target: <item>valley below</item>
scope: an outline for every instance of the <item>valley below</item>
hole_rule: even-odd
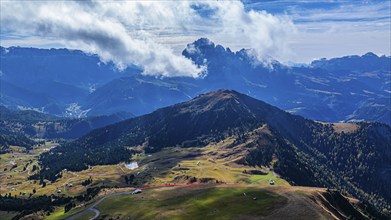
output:
[[[232,138],[206,146],[201,151],[197,148],[172,148],[148,155],[135,155],[131,161],[137,161],[139,167],[133,170],[126,169],[125,163],[113,165],[104,165],[92,166],[87,170],[77,172],[63,171],[61,177],[54,182],[47,181],[44,188],[38,182],[27,179],[38,170],[32,171],[32,166],[37,163],[38,155],[57,145],[48,141],[27,153],[19,152],[17,147],[13,147],[13,153],[1,155],[0,160],[1,166],[10,170],[0,172],[0,178],[1,182],[0,193],[23,199],[46,195],[54,195],[62,197],[75,197],[84,194],[88,188],[102,188],[93,198],[83,202],[78,202],[71,210],[64,212],[64,206],[55,207],[52,213],[38,212],[27,215],[21,219],[95,219],[157,219],[203,219],[207,216],[214,219],[344,219],[349,217],[362,218],[369,218],[362,207],[358,205],[360,201],[342,195],[337,191],[324,188],[292,186],[269,167],[239,165],[235,163],[235,157],[225,158],[224,146],[233,142]],[[18,213],[1,211],[2,219],[11,219]],[[83,186],[83,182],[92,178],[92,184]],[[143,190],[138,194],[131,194],[137,189]],[[14,164],[18,164],[17,168],[9,169]]]

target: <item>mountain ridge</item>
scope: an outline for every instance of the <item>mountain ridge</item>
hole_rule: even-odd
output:
[[[209,73],[201,78],[177,77],[155,77],[142,75],[139,68],[132,66],[119,73],[111,63],[102,63],[97,56],[65,50],[39,50],[23,48],[13,48],[6,53],[7,48],[2,48],[1,59],[1,86],[2,104],[10,108],[21,106],[25,108],[42,110],[48,113],[61,116],[68,115],[68,110],[75,106],[81,111],[71,116],[106,115],[121,111],[129,111],[136,115],[142,115],[163,107],[191,99],[199,94],[225,88],[235,90],[265,101],[282,109],[314,120],[327,121],[377,121],[391,124],[391,108],[389,104],[391,73],[391,57],[373,55],[372,52],[362,56],[347,56],[339,58],[318,60],[306,66],[286,66],[274,60],[258,61],[251,53],[251,49],[244,49],[234,52],[207,39],[201,39],[187,45],[182,54],[197,65],[206,65]],[[24,63],[23,68],[18,63]]]
[[[255,166],[271,166],[281,175],[293,184],[336,188],[366,201],[373,201],[377,207],[385,207],[391,202],[391,195],[386,187],[390,184],[391,174],[387,168],[391,155],[390,143],[391,129],[388,125],[379,123],[364,123],[354,124],[353,129],[342,129],[331,123],[322,123],[309,120],[302,117],[290,114],[263,102],[231,90],[218,90],[218,91],[200,95],[192,100],[163,108],[146,115],[127,120],[95,130],[73,142],[55,148],[41,156],[42,169],[39,176],[51,180],[55,180],[59,172],[64,169],[75,171],[87,169],[89,165],[110,164],[116,164],[122,161],[130,161],[131,156],[140,152],[151,153],[156,153],[172,147],[177,147],[185,149],[190,147],[200,149],[213,142],[218,142],[230,137],[235,139],[232,145],[226,146],[222,152],[229,151],[229,155],[237,157],[237,162]],[[357,156],[363,154],[367,157]]]

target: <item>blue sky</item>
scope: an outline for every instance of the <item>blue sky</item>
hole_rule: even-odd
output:
[[[298,30],[298,33],[291,42],[292,49],[298,52],[290,58],[299,62],[301,61],[308,62],[313,59],[324,57],[331,57],[355,54],[361,54],[370,51],[380,54],[390,55],[391,51],[390,40],[391,42],[391,1],[387,0],[365,1],[356,0],[326,1],[257,1],[245,0],[245,6],[247,10],[265,10],[274,15],[285,15],[290,17]]]
[[[198,76],[205,69],[193,65],[179,55],[187,44],[201,37],[208,37],[213,41],[235,51],[244,48],[253,48],[257,57],[262,60],[272,57],[283,62],[292,62],[307,63],[319,58],[328,58],[356,54],[363,54],[370,51],[380,54],[390,55],[391,27],[391,1],[308,1],[287,1],[283,0],[271,1],[254,1],[250,0],[236,1],[118,1],[21,1],[1,0],[1,46],[63,47],[79,49],[98,54],[103,61],[111,60],[118,64],[118,68],[123,68],[132,63],[146,67],[146,74]]]

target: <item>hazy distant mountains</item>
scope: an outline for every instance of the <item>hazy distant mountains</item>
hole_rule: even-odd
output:
[[[13,47],[9,48],[1,48],[1,99],[0,103],[10,108],[34,109],[56,115],[75,117],[108,114],[124,111],[137,115],[145,114],[162,107],[191,99],[201,93],[223,88],[235,90],[265,101],[285,110],[308,118],[325,121],[358,120],[380,121],[391,124],[391,58],[370,53],[360,56],[353,56],[315,61],[307,66],[291,67],[285,66],[276,61],[260,62],[251,56],[251,50],[242,50],[234,53],[229,49],[202,38],[188,45],[182,54],[200,65],[208,65],[208,74],[203,78],[195,79],[186,77],[160,78],[140,75],[140,70],[136,67],[129,68],[122,72],[118,72],[112,63],[103,64],[97,56],[66,49],[41,49]]]
[[[9,151],[8,147],[13,145],[25,147],[27,149],[31,148],[36,143],[31,139],[42,138],[46,138],[51,139],[55,138],[60,139],[74,139],[82,136],[94,129],[118,122],[133,117],[130,113],[120,112],[110,115],[96,116],[92,116],[84,118],[62,118],[30,110],[11,110],[0,105],[0,153]]]

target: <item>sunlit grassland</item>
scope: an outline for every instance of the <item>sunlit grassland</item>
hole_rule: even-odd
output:
[[[119,196],[107,199],[96,207],[101,211],[101,216],[105,216],[136,219],[150,219],[154,218],[165,219],[204,219],[208,217],[214,218],[218,217],[222,219],[233,219],[241,217],[255,217],[264,216],[268,214],[276,208],[282,206],[287,202],[286,198],[261,188],[257,187],[216,187],[212,185],[202,185],[197,186],[191,186],[183,187],[147,190],[140,194],[134,195]]]
[[[57,145],[48,141],[45,145],[42,145],[28,152],[24,152],[17,147],[12,147],[14,152],[0,155],[0,194],[5,195],[11,193],[11,197],[15,195],[21,198],[28,198],[35,188],[36,192],[33,196],[57,194],[57,195],[74,196],[84,193],[86,191],[86,187],[82,186],[82,182],[91,176],[93,180],[92,186],[98,186],[103,185],[111,187],[121,187],[124,183],[122,176],[133,172],[127,169],[126,169],[123,163],[116,165],[111,165],[93,166],[89,169],[78,172],[62,171],[62,178],[60,178],[54,182],[44,181],[46,182],[46,186],[39,185],[39,180],[29,180],[28,177],[39,171],[38,160],[40,154]],[[33,172],[32,171],[33,164],[37,166],[37,170]],[[18,167],[11,169],[14,163]],[[72,187],[67,187],[66,184],[72,184]],[[23,171],[23,167],[27,167],[25,171]],[[61,193],[56,192],[61,189]]]
[[[215,157],[214,152],[223,153],[221,147],[224,144],[230,143],[231,139],[227,139],[224,141],[211,144],[202,148],[168,148],[154,154],[141,156],[137,154],[137,160],[141,166],[139,171],[150,173],[153,178],[148,179],[148,183],[152,185],[164,183],[171,183],[183,176],[187,176],[196,177],[197,179],[204,178],[213,178],[219,182],[228,183],[240,183],[244,184],[269,185],[269,180],[274,180],[276,186],[289,186],[289,183],[282,179],[268,167],[251,166],[241,165],[237,163],[235,158],[231,159]],[[262,171],[266,175],[255,174],[250,174],[250,171],[255,171],[253,170]],[[139,178],[143,178],[142,174]]]
[[[140,167],[134,170],[130,170],[125,167],[123,163],[115,165],[106,165],[92,166],[88,169],[79,172],[63,171],[61,178],[54,182],[46,181],[46,187],[42,187],[37,180],[28,180],[28,176],[38,172],[38,170],[32,172],[33,164],[38,167],[38,158],[40,154],[57,145],[49,142],[34,149],[28,153],[24,152],[17,147],[13,147],[14,152],[0,155],[0,178],[1,182],[0,193],[3,195],[11,193],[12,196],[16,195],[23,198],[29,196],[35,188],[36,192],[33,196],[54,194],[68,196],[76,196],[85,192],[87,187],[82,186],[82,182],[90,177],[94,180],[89,187],[99,186],[116,187],[122,187],[127,186],[124,179],[124,175],[136,174],[136,185],[152,185],[166,183],[180,182],[183,176],[195,177],[198,180],[204,178],[212,178],[219,182],[264,185],[268,185],[270,180],[276,181],[276,185],[281,185],[285,186],[290,185],[267,167],[251,167],[237,164],[234,159],[220,158],[212,156],[214,152],[221,152],[221,146],[230,143],[234,140],[228,137],[226,140],[217,143],[213,143],[201,148],[166,148],[159,152],[149,155],[141,153],[133,156],[132,160],[137,161]],[[260,170],[266,173],[266,175],[254,175],[245,171]],[[12,165],[12,161],[19,166],[11,170]],[[67,187],[66,184],[72,184],[72,187]],[[27,167],[24,172],[23,167]],[[61,193],[56,192],[61,189]]]
[[[92,218],[95,214],[93,211],[88,211],[90,212],[87,212],[75,218],[75,220],[84,220]]]
[[[45,220],[62,220],[75,214],[84,209],[85,207],[76,208],[71,210],[66,213],[64,213],[64,207],[61,207],[57,209],[52,213],[48,216],[45,217]]]

